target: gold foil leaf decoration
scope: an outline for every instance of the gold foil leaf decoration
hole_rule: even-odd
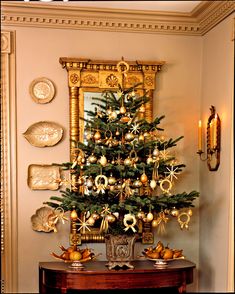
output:
[[[59,125],[57,123],[46,121],[41,121],[43,122],[39,122],[35,123],[28,128],[25,133],[23,133],[24,137],[27,139],[30,144],[36,147],[47,147],[56,145],[62,138],[63,134],[63,128]]]

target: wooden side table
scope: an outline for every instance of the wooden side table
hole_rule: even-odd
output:
[[[195,264],[187,260],[175,260],[169,263],[168,267],[164,269],[158,269],[154,267],[154,261],[145,260],[143,261],[134,261],[132,264],[134,265],[134,269],[119,269],[109,270],[106,265],[107,261],[91,261],[84,264],[85,268],[82,270],[73,269],[69,268],[70,264],[61,262],[39,262],[39,293],[67,293],[71,290],[76,290],[76,294],[80,291],[89,293],[89,291],[108,290],[125,290],[137,289],[173,288],[177,289],[179,293],[186,293],[186,285],[193,282],[193,269],[195,268]]]

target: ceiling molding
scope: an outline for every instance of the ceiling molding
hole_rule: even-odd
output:
[[[190,13],[169,12],[157,11],[136,11],[124,9],[107,9],[93,8],[60,6],[56,5],[51,6],[39,3],[40,4],[10,2],[2,1],[2,16],[1,24],[7,26],[22,26],[44,28],[67,29],[89,30],[114,31],[128,32],[133,33],[170,34],[193,35],[198,36],[203,35],[230,14],[235,11],[235,1],[203,1]]]

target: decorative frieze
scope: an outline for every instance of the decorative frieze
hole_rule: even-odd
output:
[[[126,32],[133,32],[157,34],[166,34],[202,35],[203,35],[235,10],[235,1],[203,1],[200,5],[200,9],[196,9],[189,13],[149,11],[140,11],[113,9],[103,9],[93,8],[75,7],[71,8],[59,5],[50,6],[45,4],[17,3],[3,2],[2,7],[2,25],[15,26],[45,27],[50,28],[75,29],[82,30],[119,31]]]

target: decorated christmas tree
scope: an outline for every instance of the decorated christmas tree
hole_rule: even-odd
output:
[[[118,91],[104,91],[101,97],[93,97],[94,110],[87,110],[87,119],[83,118],[85,122],[84,142],[75,142],[74,155],[74,161],[61,164],[63,170],[69,170],[71,176],[69,180],[60,179],[61,184],[69,184],[70,186],[61,191],[61,196],[53,196],[46,204],[54,208],[60,207],[66,211],[74,211],[79,217],[78,232],[81,228],[85,229],[97,225],[101,234],[134,234],[138,233],[140,237],[145,235],[145,228],[151,229],[155,227],[162,231],[168,221],[175,218],[181,229],[187,229],[192,212],[193,202],[198,196],[198,192],[194,191],[189,193],[185,192],[174,194],[173,192],[177,179],[186,166],[178,162],[171,151],[182,137],[166,140],[162,135],[163,129],[159,127],[164,116],[155,118],[152,122],[148,122],[145,118],[146,105],[148,98],[146,93],[138,94],[138,83],[133,87],[125,89],[120,86]]]

